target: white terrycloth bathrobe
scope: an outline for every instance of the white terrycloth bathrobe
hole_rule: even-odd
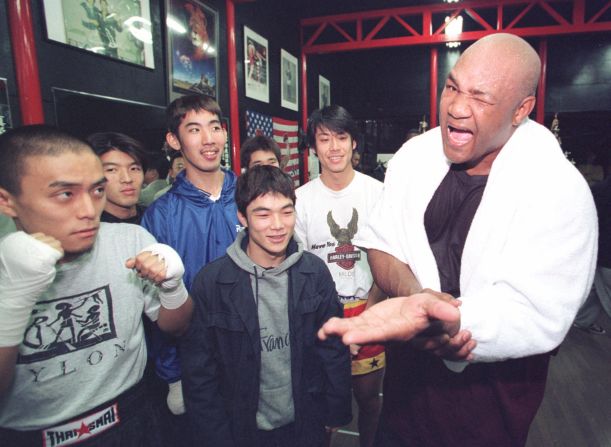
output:
[[[474,217],[464,247],[460,277],[461,301],[461,329],[470,330],[477,343],[474,353],[475,361],[486,362],[523,357],[550,351],[561,343],[591,287],[597,254],[597,219],[591,193],[584,179],[565,157],[553,135],[544,127],[527,119],[514,133],[494,161],[482,199]],[[409,265],[423,288],[441,289],[436,262],[428,242],[424,224],[424,215],[431,198],[448,171],[450,164],[443,152],[440,129],[436,128],[407,142],[389,163],[382,199],[375,210],[367,232],[354,244],[387,252]]]

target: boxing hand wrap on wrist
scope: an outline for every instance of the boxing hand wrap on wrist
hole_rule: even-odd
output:
[[[25,329],[29,321],[34,305],[39,297],[54,280],[56,273],[55,265],[62,256],[61,252],[27,234],[20,230],[7,236],[0,242],[0,346],[4,347],[20,345],[23,340]]]
[[[188,299],[188,293],[182,279],[184,272],[184,266],[180,257],[176,251],[169,246],[164,244],[157,243],[144,248],[142,252],[148,251],[160,257],[165,262],[166,270],[166,279],[159,285],[159,298],[163,307],[170,310],[178,308]]]

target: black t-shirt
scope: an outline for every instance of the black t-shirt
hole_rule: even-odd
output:
[[[441,291],[452,295],[456,297],[460,297],[460,275],[462,254],[467,235],[476,211],[480,203],[489,176],[471,176],[459,165],[453,165],[437,189],[428,206],[424,218],[424,222],[428,240],[437,263],[440,279]]]
[[[137,212],[135,216],[125,219],[121,219],[111,214],[104,210],[101,216],[101,222],[112,223],[124,223],[137,224],[139,225],[144,213],[147,208],[137,205]]]
[[[543,398],[549,355],[545,354],[498,362],[473,363],[460,373],[450,371],[438,356],[403,343],[389,343],[387,347],[387,365],[384,383],[384,406],[381,418],[390,430],[407,445],[434,447],[460,446],[479,447],[513,447],[525,444],[530,424]],[[425,212],[424,221],[428,239],[438,266],[442,291],[460,297],[461,259],[464,245],[475,213],[481,201],[488,176],[469,176],[461,166],[452,166],[433,196]]]

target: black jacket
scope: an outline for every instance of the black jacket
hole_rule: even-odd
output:
[[[191,291],[196,308],[190,328],[181,341],[182,382],[184,397],[194,439],[197,445],[218,447],[223,446],[256,446],[256,416],[258,404],[261,343],[257,310],[248,273],[237,266],[226,254],[202,269],[195,279]],[[306,251],[297,263],[289,269],[289,316],[292,380],[295,415],[295,447],[313,447],[322,442],[325,426],[336,427],[349,423],[351,419],[351,375],[349,350],[335,337],[322,342],[317,337],[317,331],[330,317],[343,315],[331,275],[322,261]],[[289,253],[296,248],[294,239],[289,246]]]

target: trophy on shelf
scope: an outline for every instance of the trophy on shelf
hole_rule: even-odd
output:
[[[559,136],[560,130],[559,121],[558,117],[558,113],[555,113],[550,128],[551,132],[553,133],[557,140],[560,145],[562,144],[560,134]]]
[[[558,113],[555,113],[551,124],[550,127],[551,132],[553,133],[557,140],[559,145],[562,145],[562,141],[559,132],[560,134],[560,127],[559,122]],[[574,165],[576,164],[575,160],[574,160],[571,155],[571,151],[563,151],[563,152],[566,158]]]
[[[426,115],[424,114],[421,121],[419,123],[419,133],[425,133],[428,127],[428,123],[426,120]]]

